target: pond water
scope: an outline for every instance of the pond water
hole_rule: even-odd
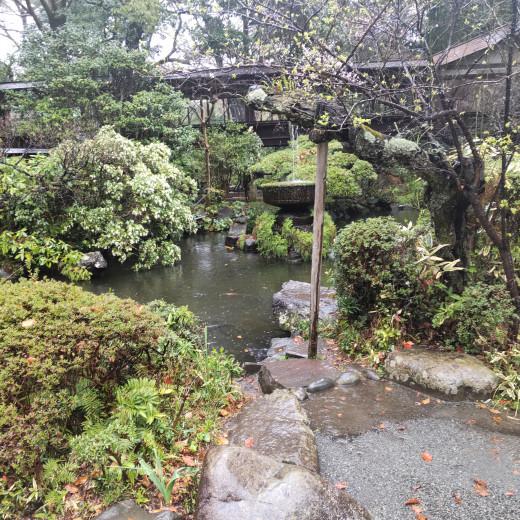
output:
[[[225,233],[203,233],[186,238],[181,241],[182,259],[176,266],[165,268],[156,268],[138,273],[117,264],[109,267],[102,275],[83,285],[85,289],[98,294],[110,291],[122,298],[131,298],[143,304],[158,298],[181,307],[185,305],[208,325],[208,343],[211,348],[224,349],[235,356],[239,362],[252,361],[261,357],[269,346],[270,338],[284,336],[274,319],[271,307],[272,295],[279,290],[285,281],[292,280],[310,282],[311,264],[307,263],[293,264],[267,259],[257,254],[230,250],[225,247]],[[405,219],[415,219],[417,215],[405,210],[396,212],[394,216],[404,223]],[[326,271],[332,266],[328,260],[323,264],[322,285],[326,285],[327,279]]]

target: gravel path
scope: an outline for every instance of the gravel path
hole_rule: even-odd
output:
[[[420,418],[398,423],[385,423],[385,429],[367,431],[360,435],[333,439],[321,434],[316,435],[322,477],[334,483],[346,482],[346,490],[370,510],[375,520],[424,520],[423,515],[429,520],[520,520],[520,436],[503,433],[498,434],[483,428],[473,427],[443,418]],[[479,496],[475,491],[475,478],[487,483],[489,496]],[[421,502],[416,505],[422,509],[417,516],[411,505],[404,504],[413,497]],[[430,463],[422,458],[423,451],[433,456]]]

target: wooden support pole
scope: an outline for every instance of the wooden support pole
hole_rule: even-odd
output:
[[[319,316],[320,281],[322,261],[324,213],[326,188],[327,161],[328,157],[328,139],[317,143],[317,163],[315,189],[313,232],[313,244],[312,257],[311,280],[310,319],[308,358],[312,359],[317,357],[318,328]]]

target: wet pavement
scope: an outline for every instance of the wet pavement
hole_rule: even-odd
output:
[[[520,519],[520,421],[509,418],[504,410],[494,410],[491,404],[450,403],[434,399],[397,383],[366,381],[351,387],[337,387],[312,396],[303,404],[316,437],[321,475],[332,483],[345,483],[347,491],[369,509],[375,520],[427,519],[432,520],[462,519],[481,520]],[[405,505],[411,499],[416,499],[417,503]]]

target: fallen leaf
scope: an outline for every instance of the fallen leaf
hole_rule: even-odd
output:
[[[489,491],[480,485],[478,484],[476,484],[475,489],[475,493],[481,496],[485,497],[489,496]]]
[[[343,401],[346,401],[346,397],[342,396],[339,398]]]
[[[339,413],[337,415],[338,418],[342,418],[343,416],[343,414]]]
[[[403,431],[406,430],[406,427],[404,426],[400,426],[396,429],[399,431]]]
[[[516,470],[512,470],[511,473],[514,474],[520,474],[520,471],[515,469]]]
[[[433,457],[430,453],[427,452],[423,452],[422,455],[422,457],[425,461],[430,462],[432,461]]]
[[[175,447],[179,448],[180,449],[184,448],[189,443],[185,440],[183,441],[177,441],[174,443]]]
[[[421,484],[418,484],[412,487],[412,491],[415,493],[416,492],[421,488]]]
[[[500,450],[491,449],[490,451],[493,453],[498,454],[500,453]]]
[[[510,490],[506,490],[505,493],[506,496],[514,496],[515,494],[515,492]]]
[[[193,467],[197,466],[193,458],[189,456],[186,456],[182,455],[181,457],[183,461],[186,466]]]
[[[476,424],[476,421],[471,419],[469,420],[467,420],[466,423],[471,425]]]
[[[384,410],[380,412],[382,413],[380,414],[384,414],[383,415],[387,412]]]
[[[423,400],[422,399],[422,404],[424,404],[425,405],[430,403],[430,401],[431,403],[430,398],[428,398]]]
[[[482,408],[486,409],[488,408],[487,405],[486,405],[482,403],[476,403],[476,406]]]
[[[247,353],[250,351],[248,349],[244,349],[244,352]]]
[[[240,335],[237,336],[238,339],[242,339],[242,336]]]
[[[488,487],[488,484],[484,481],[481,480],[474,477],[473,479],[476,484],[484,487]]]
[[[427,520],[427,517],[426,516],[422,514],[416,513],[416,520]]]
[[[79,488],[75,485],[73,483],[69,483],[65,485],[64,488],[67,492],[74,494],[78,492],[79,490]]]
[[[159,513],[163,511],[167,511],[178,512],[177,508],[174,506],[166,506],[166,507],[158,509],[152,510],[152,513]]]
[[[497,439],[499,438],[492,437],[490,440],[493,442],[500,443],[498,442],[503,442],[503,440],[501,439]]]
[[[385,386],[385,390],[387,391],[391,391],[394,389],[391,387]]]
[[[346,485],[347,486],[346,482],[339,482],[334,485],[339,489],[345,489]]]
[[[326,343],[330,345],[334,345],[334,341],[330,339],[326,339]]]
[[[440,399],[436,399],[436,403],[440,403],[441,402]]]
[[[403,342],[403,347],[406,348],[412,348],[414,344],[414,343],[410,341],[405,341],[407,342]]]
[[[494,409],[490,409],[489,411],[494,414],[501,414],[501,411]]]
[[[230,413],[226,410],[224,409],[220,409],[222,410],[219,410],[219,414],[222,416],[226,416]]]
[[[498,416],[493,416],[493,420],[498,423],[502,422],[502,418]]]
[[[229,443],[228,439],[224,437],[220,437],[217,441],[217,444],[220,445],[225,445],[229,444]]]
[[[422,403],[420,402],[415,402],[414,404],[417,406],[421,406]]]
[[[422,508],[420,506],[416,505],[412,505],[412,510],[417,513],[421,513],[422,512]]]
[[[27,328],[31,327],[36,324],[36,320],[34,319],[28,319],[23,321],[22,320],[21,325],[22,327]]]
[[[27,360],[28,363],[31,364],[32,364],[37,361],[37,359],[33,357],[28,357]]]
[[[374,400],[379,402],[384,400],[384,399],[379,397],[375,397]]]
[[[83,485],[88,479],[90,477],[86,476],[83,476],[76,479],[77,480],[73,483],[77,486]]]
[[[462,503],[462,499],[454,492],[452,492],[452,495],[454,499],[457,504],[461,504]]]
[[[249,446],[249,447],[253,446],[254,441],[252,440],[254,439],[250,438],[246,440],[245,440],[244,444],[245,446]]]
[[[328,405],[324,405],[323,407],[328,410],[331,410],[332,408],[332,407]]]
[[[420,500],[416,498],[412,498],[405,502],[405,505],[409,505],[418,504],[420,503]]]
[[[385,424],[380,424],[380,428],[383,429],[385,429]]]
[[[141,314],[143,310],[143,305],[137,305],[136,307],[135,314]]]

